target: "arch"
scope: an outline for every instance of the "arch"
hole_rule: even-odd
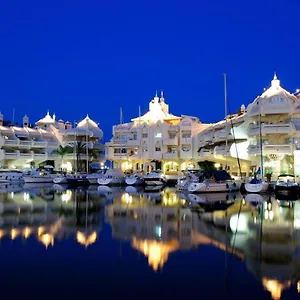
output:
[[[155,145],[155,151],[161,151],[161,144],[158,140]]]

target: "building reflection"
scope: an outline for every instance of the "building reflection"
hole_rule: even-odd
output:
[[[169,189],[159,193],[152,194],[131,194],[125,193],[106,208],[105,213],[107,222],[111,224],[113,237],[119,239],[130,240],[132,247],[147,256],[149,266],[155,271],[163,267],[173,252],[206,245],[212,245],[235,256],[245,262],[247,269],[252,272],[274,299],[281,299],[283,291],[295,284],[300,291],[300,255],[299,246],[300,238],[299,234],[300,222],[300,201],[281,201],[271,198],[262,199],[260,204],[253,205],[254,210],[249,211],[248,231],[243,233],[233,232],[212,225],[201,220],[196,213],[192,213],[186,204],[187,200],[182,198],[173,190]],[[237,198],[234,203],[240,202],[244,204],[245,200]],[[242,213],[239,221],[243,223],[242,216],[247,213]]]
[[[76,189],[72,190],[64,188],[53,188],[53,185],[42,186],[25,186],[20,190],[15,189],[12,192],[0,191],[0,240],[9,239],[13,240],[20,239],[26,240],[29,238],[35,238],[47,248],[55,245],[56,242],[69,238],[73,238],[80,244],[87,247],[95,243],[98,237],[98,233],[101,228],[100,214],[104,207],[105,199],[97,194],[91,193],[84,189]]]

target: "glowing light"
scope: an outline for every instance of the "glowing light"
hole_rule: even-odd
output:
[[[51,246],[55,245],[54,244],[54,239],[53,235],[46,233],[44,234],[42,234],[39,238],[39,239],[45,246],[46,248],[46,250],[51,243]]]
[[[72,171],[72,164],[69,162],[65,162],[61,164],[61,169],[64,170],[68,171]]]
[[[65,193],[63,193],[61,197],[62,197],[62,200],[63,202],[67,202],[71,200],[72,196],[72,191],[70,190],[66,190]]]
[[[148,257],[148,262],[150,266],[152,266],[153,270],[156,271],[160,267],[161,269],[166,261],[167,261],[169,253],[176,251],[179,247],[179,242],[175,240],[170,241],[166,242],[151,240],[142,240],[140,241],[135,238],[133,238],[132,245],[132,247],[142,252],[144,255]]]
[[[27,239],[30,235],[32,231],[29,227],[26,227],[23,233],[25,239]]]
[[[90,235],[86,237],[85,234],[79,231],[78,231],[76,235],[77,242],[86,247],[87,247],[92,244],[97,240],[97,233],[95,231],[90,234]]]
[[[290,286],[291,282],[289,281],[288,281],[285,283],[281,283],[277,280],[273,279],[263,278],[262,281],[263,284],[266,289],[270,292],[273,299],[275,300],[279,300],[281,297],[282,291]]]
[[[128,193],[124,193],[122,196],[122,202],[125,202],[127,204],[131,204],[133,200],[133,197]]]
[[[23,195],[24,201],[29,201],[30,196],[29,193],[25,192],[24,193],[24,197]]]
[[[13,240],[19,235],[19,231],[18,230],[14,228],[14,229],[11,230],[11,239]]]
[[[220,163],[216,163],[213,165],[217,168],[220,168],[221,164],[220,166]]]
[[[44,233],[45,229],[44,227],[39,227],[38,230],[38,236],[40,236]]]

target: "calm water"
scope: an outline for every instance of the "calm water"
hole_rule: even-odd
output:
[[[297,283],[300,278],[300,262],[299,247],[300,237],[296,229],[300,224],[300,210],[298,201],[280,201],[267,197],[253,196],[244,200],[240,194],[216,194],[204,196],[195,196],[175,193],[175,189],[167,188],[162,191],[146,191],[129,188],[125,189],[91,186],[87,188],[72,190],[56,185],[0,186],[0,225],[1,299],[16,299],[21,296],[30,299],[42,298],[65,299],[80,298],[89,299],[118,297],[127,299],[176,299],[194,297],[205,299],[298,299]],[[233,209],[234,205],[241,211],[237,220],[239,231],[246,223],[245,216],[253,221],[254,227],[244,233],[236,233],[233,225],[223,229],[203,221],[204,216],[215,210]],[[191,212],[191,208],[197,208],[197,212]],[[266,228],[262,236],[260,228]]]

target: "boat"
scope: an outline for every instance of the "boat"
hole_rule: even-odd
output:
[[[188,185],[188,192],[191,193],[195,193],[218,192],[227,192],[236,191],[240,189],[241,183],[236,181],[231,178],[229,174],[224,170],[220,170],[222,171],[210,171],[204,172],[204,177],[211,176],[201,182],[194,182]]]
[[[55,174],[52,174],[48,171],[46,171],[32,170],[29,175],[25,175],[23,176],[25,184],[26,183],[52,183],[55,176]]]
[[[107,170],[107,172],[100,177],[98,179],[98,184],[101,185],[121,185],[125,183],[125,176],[124,172],[120,169],[116,169],[111,169]]]
[[[269,183],[263,180],[264,179],[259,179],[255,177],[249,181],[251,182],[245,183],[245,188],[246,192],[251,193],[264,193],[268,191],[269,187]]]
[[[145,184],[144,180],[143,175],[138,173],[135,173],[130,175],[125,178],[125,183],[128,185],[143,185]]]
[[[185,175],[181,177],[178,178],[176,186],[177,191],[187,191],[190,184],[193,183],[198,183],[199,181],[199,176],[197,176],[194,172],[188,171],[187,171]]]
[[[13,170],[0,170],[0,183],[14,183],[21,182],[25,179],[23,179],[23,174],[21,171]]]
[[[158,170],[155,170],[144,176],[145,185],[156,186],[162,186],[166,184],[167,183],[167,179],[166,178],[162,172]]]
[[[286,174],[282,174],[278,176],[278,179],[275,185],[275,191],[276,195],[291,196],[298,196],[299,192],[299,186],[295,181],[295,177],[294,175]]]
[[[100,170],[99,172],[87,175],[87,178],[90,184],[98,184],[98,179],[103,176],[104,173],[103,170]]]
[[[57,176],[54,178],[53,179],[53,183],[57,184],[61,184],[78,185],[89,184],[89,180],[87,179],[87,175],[84,173],[79,173],[75,174],[64,174]]]

